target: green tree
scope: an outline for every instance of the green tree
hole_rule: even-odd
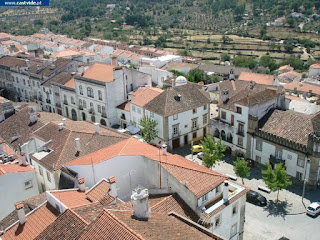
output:
[[[282,62],[281,63],[280,65],[282,66],[285,65],[289,65],[293,67],[294,69],[303,70],[304,68],[304,62],[299,58],[293,55],[291,55]]]
[[[278,67],[275,60],[272,57],[268,56],[262,56],[259,61],[259,64],[262,66],[267,67],[271,70],[269,71],[273,71],[277,69]]]
[[[215,142],[212,136],[208,135],[201,142],[202,147],[203,145],[203,163],[206,167],[211,168],[216,162],[221,160],[224,156],[225,147],[221,142],[221,140],[219,140]]]
[[[287,52],[290,53],[293,51],[294,47],[290,44],[285,44],[284,47]]]
[[[267,168],[266,170],[262,170],[263,178],[266,184],[270,189],[270,190],[274,192],[277,191],[277,197],[276,202],[278,202],[279,191],[291,185],[292,183],[289,178],[290,177],[286,174],[286,170],[283,167],[281,163],[280,164],[276,164],[275,170],[273,170],[270,164],[267,164]]]
[[[141,130],[143,139],[147,142],[149,143],[157,136],[157,132],[156,127],[158,123],[154,120],[151,118],[147,116],[144,116],[140,121],[140,125],[142,128]]]
[[[188,75],[187,78],[189,81],[198,83],[198,82],[202,81],[206,81],[207,79],[207,74],[203,71],[205,70],[197,69],[194,69],[190,70]]]
[[[248,167],[248,162],[242,157],[238,157],[234,163],[234,170],[236,175],[242,179],[242,182],[244,185],[244,181],[243,179],[249,177],[250,173],[250,167]]]
[[[230,61],[230,59],[231,59],[229,54],[225,53],[224,52],[221,56],[221,61],[225,62],[226,61]]]
[[[228,36],[224,35],[223,35],[221,39],[223,43],[224,44],[229,43],[234,40]]]

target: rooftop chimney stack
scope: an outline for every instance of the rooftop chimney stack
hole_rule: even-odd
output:
[[[230,184],[226,181],[225,180],[223,187],[223,201],[226,202],[228,201],[229,185]]]
[[[235,77],[234,70],[235,69],[231,68],[229,74],[229,79],[231,80],[235,80]]]
[[[226,87],[223,91],[222,99],[223,103],[227,103],[229,99],[229,91]]]
[[[145,189],[137,188],[132,191],[131,200],[133,208],[133,215],[138,219],[148,219],[150,216],[150,208],[148,200],[149,193],[148,195],[148,189]]]
[[[38,118],[37,114],[33,108],[31,108],[29,112],[30,118],[30,123],[33,124],[36,122],[37,122]]]
[[[80,138],[75,138],[76,148],[77,148],[77,152],[80,152],[81,151],[80,144]]]
[[[85,190],[85,178],[83,177],[81,178],[79,178],[78,181],[79,190],[82,192],[86,191]]]
[[[21,202],[19,202],[15,204],[16,210],[17,212],[20,225],[23,225],[26,221],[26,216],[23,203]]]
[[[27,161],[26,156],[24,152],[21,152],[20,155],[21,159],[20,157],[21,161],[21,163],[24,167],[25,166],[27,165]]]
[[[98,134],[100,133],[100,126],[99,125],[101,124],[97,123],[94,123],[95,129],[95,133]]]
[[[62,120],[63,126],[66,126],[66,118],[63,118]]]
[[[63,128],[64,124],[62,123],[57,124],[59,125],[59,131],[63,130]]]
[[[162,155],[166,156],[167,154],[167,145],[164,143],[161,147],[162,151]]]
[[[115,198],[117,198],[117,192],[116,183],[116,179],[113,175],[112,177],[108,178],[109,185],[110,191],[109,189],[109,194]]]

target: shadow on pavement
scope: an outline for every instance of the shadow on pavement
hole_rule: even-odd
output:
[[[265,208],[264,206],[264,211],[268,212],[269,213],[268,216],[272,216],[277,217],[279,216],[283,218],[284,220],[286,215],[289,215],[290,209],[291,211],[292,204],[288,204],[286,201],[277,203],[271,200],[270,200],[267,206]]]

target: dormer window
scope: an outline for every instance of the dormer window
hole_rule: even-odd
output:
[[[236,111],[238,114],[242,114],[242,108],[240,107],[236,107]]]

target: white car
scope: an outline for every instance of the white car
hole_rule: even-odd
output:
[[[201,152],[197,154],[197,157],[202,160],[203,158],[204,153],[202,152]]]
[[[309,215],[314,216],[315,216],[320,213],[320,202],[314,202],[312,203],[311,203],[307,209],[306,213]]]

